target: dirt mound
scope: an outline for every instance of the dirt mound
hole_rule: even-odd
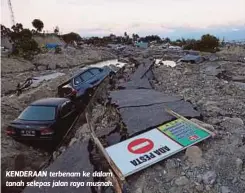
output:
[[[168,192],[222,192],[229,189],[229,192],[245,192],[245,186],[244,175],[245,171],[244,164],[245,155],[244,140],[245,128],[244,124],[245,120],[245,90],[238,87],[231,81],[221,79],[209,73],[208,69],[217,65],[219,69],[226,70],[235,76],[244,74],[245,68],[244,63],[232,63],[224,61],[214,63],[206,62],[198,65],[194,64],[182,64],[173,68],[162,66],[154,70],[156,78],[155,86],[157,90],[167,93],[174,93],[182,95],[187,100],[193,103],[202,113],[205,122],[213,125],[218,134],[216,138],[198,145],[202,161],[197,167],[182,155],[176,155],[176,158],[169,159],[165,163],[157,165],[144,173],[144,180],[149,183],[141,185],[140,189],[144,188],[144,192],[154,192],[164,188]],[[155,181],[153,180],[156,172],[162,176],[159,180],[164,183],[154,186]],[[142,178],[136,179],[139,184]],[[192,150],[185,152],[189,154]],[[168,162],[173,162],[170,166]]]
[[[236,55],[245,56],[245,46],[230,45],[232,46],[227,46],[224,48],[219,52],[217,53],[222,54],[231,54]]]
[[[29,61],[19,58],[1,58],[1,70],[2,74],[8,73],[12,73],[23,72],[33,70],[35,69],[35,66]]]
[[[101,49],[91,48],[87,47],[86,49],[73,49],[71,48],[63,49],[61,54],[57,54],[51,53],[40,54],[35,57],[33,61],[34,64],[39,67],[42,66],[46,69],[66,68],[70,67],[79,66],[83,66],[87,64],[88,63],[94,63],[99,61],[112,59],[116,58],[116,56],[105,50]]]
[[[24,157],[25,163],[20,166],[20,170],[37,170],[41,163],[43,163],[47,158],[47,154],[43,153],[43,152],[18,142],[9,137],[5,133],[5,129],[8,123],[16,118],[24,108],[28,106],[32,102],[39,99],[49,97],[54,97],[57,92],[57,86],[67,79],[69,75],[65,75],[52,80],[47,82],[36,88],[27,91],[18,97],[13,95],[12,97],[8,96],[2,97],[2,111],[1,134],[2,132],[1,139],[1,143],[2,149],[1,153],[2,157],[2,175],[3,173],[2,179],[5,179],[4,171],[9,170],[15,170],[16,166],[15,166],[16,158],[21,155]]]
[[[55,35],[47,35],[45,36],[34,36],[33,39],[37,42],[40,47],[42,47],[46,45],[47,44],[51,43],[55,43],[61,45],[65,45],[65,42],[60,38]]]

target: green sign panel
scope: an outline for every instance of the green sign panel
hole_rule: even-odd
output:
[[[210,136],[210,134],[202,129],[196,126],[181,119],[178,119],[173,121],[158,127],[159,130],[180,144],[185,147],[197,142],[201,141],[206,138]]]

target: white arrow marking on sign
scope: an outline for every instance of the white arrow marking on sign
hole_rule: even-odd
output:
[[[149,145],[150,144],[147,140],[146,142],[139,144],[131,148],[133,151],[137,151],[136,150]]]

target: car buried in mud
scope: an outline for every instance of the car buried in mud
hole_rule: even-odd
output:
[[[83,102],[87,102],[88,100],[92,95],[96,87],[108,76],[112,77],[112,76],[116,74],[115,70],[107,66],[105,66],[101,68],[97,67],[91,67],[84,69],[76,75],[69,79],[69,80],[58,86],[58,97],[62,97],[69,98],[75,101],[80,101],[82,98]]]
[[[32,103],[26,108],[22,112],[18,117],[18,118],[11,122],[8,126],[6,130],[7,135],[17,139],[24,140],[53,140],[60,139],[68,130],[72,125],[78,115],[77,109],[74,103],[70,100],[66,98],[47,98],[41,99],[36,101]]]

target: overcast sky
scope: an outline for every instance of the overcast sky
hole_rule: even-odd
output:
[[[245,0],[12,0],[13,8],[16,22],[21,22],[25,27],[32,28],[31,23],[33,19],[41,19],[44,23],[44,30],[53,31],[54,27],[58,25],[62,33],[73,31],[85,36],[98,35],[106,35],[111,33],[118,34],[123,34],[125,30],[130,34],[135,32],[141,35],[152,34],[157,34],[163,36],[176,36],[188,33],[193,34],[200,32],[212,30],[227,32],[237,33],[245,29]],[[10,13],[7,0],[1,0],[2,14],[2,23],[7,26],[11,26]]]

